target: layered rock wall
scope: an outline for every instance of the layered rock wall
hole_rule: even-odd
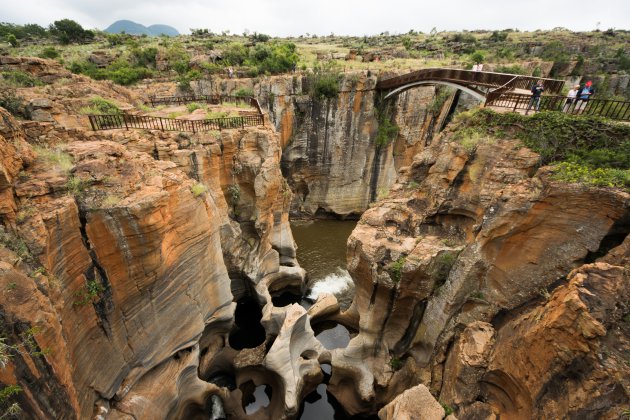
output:
[[[413,384],[424,383],[445,402],[463,409],[483,397],[478,384],[493,382],[490,352],[505,355],[505,362],[492,393],[494,399],[487,411],[503,416],[521,409],[535,417],[548,409],[541,393],[544,386],[551,386],[550,375],[570,375],[571,360],[580,360],[578,348],[592,355],[586,344],[575,344],[577,350],[569,350],[562,335],[541,333],[553,348],[571,352],[566,363],[555,367],[543,365],[540,371],[549,371],[547,377],[529,374],[531,366],[510,364],[512,349],[519,348],[530,357],[536,357],[536,346],[518,347],[525,344],[502,344],[511,334],[495,327],[527,305],[534,305],[559,284],[564,284],[567,275],[597,253],[606,252],[613,238],[622,238],[630,232],[629,194],[623,190],[572,185],[554,181],[548,168],[537,169],[539,159],[536,154],[509,140],[485,140],[468,149],[446,135],[414,158],[412,165],[404,169],[389,198],[366,211],[348,241],[348,267],[357,287],[353,304],[344,315],[345,322],[360,330],[345,349],[333,353],[333,375],[329,388],[350,412],[371,412]],[[616,291],[615,303],[605,301],[590,310],[598,313],[611,305],[623,306],[623,293]],[[529,377],[537,383],[534,389],[525,384],[501,381],[505,378]],[[555,412],[561,417],[577,409],[577,404],[568,401]],[[619,402],[628,400],[625,392],[605,399],[619,410]],[[513,396],[516,406],[507,407],[505,401],[494,400],[502,393]],[[610,337],[612,330],[597,329],[587,338]],[[600,381],[594,387],[624,388],[619,381],[611,377],[609,386]],[[585,375],[604,375],[602,366],[591,363],[597,373]],[[590,385],[579,379],[572,389]],[[625,276],[612,269],[619,281]],[[613,264],[624,265],[618,258]],[[617,365],[621,372],[628,368]]]
[[[251,81],[231,80],[221,82],[201,81],[195,85],[196,92],[206,94],[230,94],[242,88],[252,89],[278,132],[283,150],[282,171],[294,194],[292,212],[299,216],[334,215],[343,217],[356,216],[364,211],[377,197],[386,195],[394,181],[398,169],[409,164],[413,156],[424,148],[438,131],[451,105],[446,95],[436,98],[436,87],[418,87],[387,100],[382,99],[382,94],[374,90],[377,78],[363,73],[345,73],[340,77],[338,97],[319,99],[310,93],[315,79],[309,75],[279,76],[262,79],[255,84]],[[379,126],[384,120],[391,121],[398,127],[398,133],[381,146],[377,145]]]

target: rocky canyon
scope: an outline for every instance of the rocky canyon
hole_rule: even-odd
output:
[[[420,86],[388,99],[374,88],[381,74],[365,71],[349,72],[340,77],[337,96],[313,97],[309,84],[314,80],[301,73],[253,78],[213,78],[191,82],[191,94],[228,97],[243,88],[252,92],[264,114],[264,125],[198,132],[139,129],[91,130],[85,111],[96,96],[114,102],[126,115],[181,113],[175,118],[195,120],[198,110],[146,109],[152,95],[182,95],[175,82],[147,81],[129,88],[71,73],[52,60],[0,56],[0,70],[25,72],[40,82],[17,91],[28,105],[30,119],[20,119],[0,107],[0,382],[26,419],[295,419],[301,417],[305,398],[323,384],[339,404],[338,415],[393,419],[612,419],[627,418],[630,407],[630,306],[629,302],[630,196],[626,187],[573,183],[559,178],[544,153],[522,143],[522,120],[490,132],[471,131],[477,114],[464,111],[454,92],[443,87]],[[358,219],[347,243],[347,266],[356,290],[349,308],[342,309],[334,294],[323,294],[308,306],[299,304],[309,285],[307,272],[299,265],[290,219]],[[315,335],[325,322],[345,327],[350,333],[349,345],[329,350]],[[629,126],[605,122],[602,130],[611,144],[628,145]],[[267,403],[252,412],[249,404],[264,394]],[[287,292],[297,298],[286,303],[278,297]]]

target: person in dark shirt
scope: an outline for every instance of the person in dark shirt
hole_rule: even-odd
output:
[[[535,109],[538,113],[540,106],[540,99],[541,95],[544,90],[544,88],[542,80],[539,80],[531,89],[532,95],[525,114],[527,115],[530,109],[531,109],[533,105]]]
[[[579,114],[583,113],[590,98],[596,91],[592,85],[592,81],[588,80],[585,84],[577,93],[577,100],[576,109]]]

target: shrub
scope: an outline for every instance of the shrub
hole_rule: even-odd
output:
[[[454,413],[454,409],[447,404],[443,402],[440,402],[441,406],[444,408],[445,412],[445,416],[448,416]]]
[[[52,59],[58,58],[60,54],[59,53],[54,47],[45,47],[39,55],[39,57],[43,58]]]
[[[83,196],[86,188],[91,184],[91,180],[85,180],[81,178],[73,176],[70,176],[66,183],[66,187],[69,194],[77,198]]]
[[[156,59],[158,51],[156,47],[150,47],[145,49],[135,48],[131,50],[131,56],[137,66],[145,67],[148,66],[155,67],[156,63]]]
[[[239,88],[234,94],[234,96],[239,97],[253,97],[254,95],[254,90],[251,88]]]
[[[242,64],[247,59],[248,55],[248,51],[246,47],[240,43],[234,42],[229,44],[227,48],[223,52],[223,60],[226,64],[237,66]]]
[[[76,299],[73,303],[74,306],[82,306],[93,301],[94,299],[98,297],[100,293],[104,291],[104,288],[99,281],[95,280],[91,280],[86,283],[86,286],[75,293],[75,297]]]
[[[232,184],[227,187],[227,192],[229,195],[229,201],[234,207],[240,200],[241,192],[238,184]]]
[[[612,187],[622,188],[626,190],[630,190],[630,170],[626,169],[606,168],[595,168],[588,164],[568,162],[561,162],[555,166],[553,178],[564,182],[577,183],[588,185]]]
[[[113,101],[102,98],[102,97],[97,96],[90,99],[89,104],[91,104],[87,107],[82,108],[80,112],[84,114],[111,115],[118,115],[122,113],[120,109]]]
[[[401,369],[403,365],[403,363],[400,359],[396,357],[392,357],[390,360],[389,364],[391,368],[395,371],[397,371]]]
[[[191,113],[198,109],[202,109],[203,107],[201,104],[197,103],[190,103],[186,105],[186,108],[189,113]]]
[[[30,118],[30,113],[25,101],[22,96],[17,95],[15,89],[11,88],[6,88],[4,89],[0,89],[0,107],[5,108],[8,112],[17,117],[22,117],[28,119]]]
[[[402,277],[402,271],[407,257],[401,256],[396,261],[391,263],[388,268],[389,273],[391,278],[395,283],[399,283]]]
[[[207,190],[207,186],[202,183],[196,183],[191,187],[191,191],[194,197],[198,197],[205,193]]]
[[[13,34],[8,34],[6,37],[7,42],[13,47],[17,47],[18,46],[18,42],[16,36]]]
[[[337,97],[339,93],[339,78],[337,74],[328,73],[317,76],[313,84],[312,92],[312,96],[317,99],[332,99]]]
[[[5,72],[1,72],[2,79],[10,86],[15,87],[31,87],[43,85],[40,80],[28,73],[20,71],[7,71]]]
[[[506,66],[497,66],[494,72],[511,74],[518,75],[523,75],[527,74],[527,71],[519,65],[515,64],[516,65]]]

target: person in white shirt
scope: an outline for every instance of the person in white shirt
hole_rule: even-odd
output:
[[[567,98],[562,111],[566,113],[570,111],[571,105],[573,105],[576,101],[577,94],[580,87],[580,85],[576,85],[570,89],[568,93],[566,98]]]

